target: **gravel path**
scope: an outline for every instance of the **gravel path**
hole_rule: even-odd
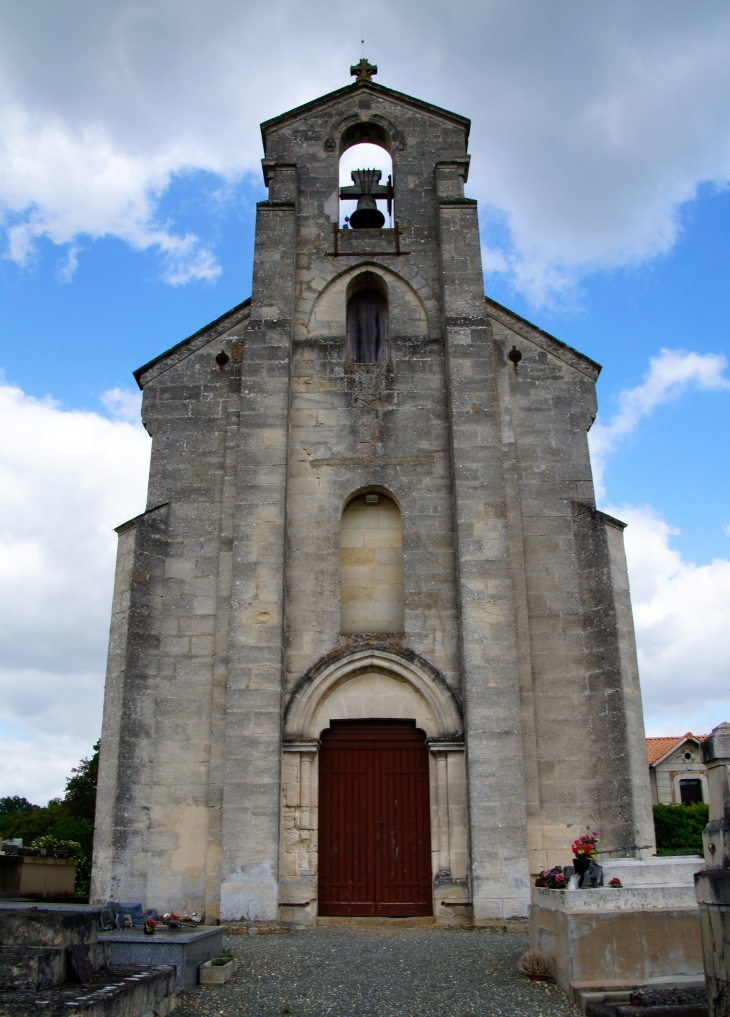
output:
[[[478,930],[447,929],[427,927],[390,929],[372,928],[325,928],[274,935],[226,937],[226,943],[238,960],[237,975],[223,987],[197,988],[185,996],[174,1017],[279,1017],[283,1014],[299,1017],[444,1017],[577,1017],[579,1012],[553,983],[532,982],[517,973],[516,962],[527,947],[527,936]]]

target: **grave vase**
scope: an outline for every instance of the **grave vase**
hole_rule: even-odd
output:
[[[591,865],[592,860],[591,857],[579,857],[575,856],[573,862],[575,874],[581,877],[587,872]]]

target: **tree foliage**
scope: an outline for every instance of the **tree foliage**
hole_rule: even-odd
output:
[[[653,806],[654,821],[658,853],[668,853],[680,851],[703,851],[702,833],[709,820],[709,806],[705,803],[695,803],[687,805],[683,804],[675,805],[658,804]]]
[[[29,802],[25,797],[15,796],[8,796],[0,798],[0,817],[11,815],[20,812],[29,812],[40,809],[40,807]]]
[[[63,799],[52,799],[45,808],[36,806],[17,796],[0,800],[0,805],[8,803],[4,808],[0,808],[0,836],[3,840],[21,838],[25,846],[60,846],[59,842],[73,842],[80,846],[72,855],[80,860],[76,873],[75,892],[77,896],[88,896],[93,845],[97,777],[98,773],[99,745],[97,741],[91,758],[82,760],[66,781],[66,791]],[[43,839],[43,844],[34,843]]]
[[[66,790],[63,801],[65,807],[70,814],[78,818],[88,820],[93,824],[95,816],[96,797],[98,774],[100,741],[93,746],[93,754],[91,758],[82,760],[78,767],[72,769],[72,776],[66,779]]]

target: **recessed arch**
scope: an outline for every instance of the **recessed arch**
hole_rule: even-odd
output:
[[[421,664],[385,650],[367,649],[351,653],[334,661],[300,684],[289,703],[285,717],[285,738],[289,741],[318,739],[320,726],[329,715],[326,704],[338,693],[337,712],[341,712],[342,704],[350,691],[349,719],[364,719],[356,717],[359,708],[366,707],[372,716],[373,700],[379,696],[387,699],[386,709],[392,709],[393,693],[400,684],[404,701],[410,699],[413,705],[413,717],[431,740],[459,742],[462,737],[462,720],[457,702],[445,683],[440,682]],[[380,676],[384,679],[379,688],[373,682],[373,691],[367,693],[357,689],[370,676]]]
[[[348,494],[342,503],[342,509],[343,513],[349,503],[354,499],[364,494],[374,493],[383,495],[392,500],[401,512],[402,507],[398,498],[391,490],[385,487],[376,485],[366,485]]]
[[[393,144],[390,134],[383,124],[370,121],[365,122],[359,121],[348,126],[343,130],[339,140],[339,150],[340,156],[350,148],[363,143],[376,145],[384,149],[388,154],[392,154]]]
[[[374,285],[387,293],[390,336],[422,338],[428,335],[429,328],[427,312],[420,295],[409,281],[386,266],[375,262],[363,262],[345,269],[328,281],[314,297],[301,302],[297,317],[302,323],[306,322],[306,335],[319,338],[346,338],[346,310],[350,284],[358,277],[367,274]]]
[[[404,131],[397,123],[379,113],[350,113],[332,123],[324,142],[326,152],[337,153],[339,158],[346,147],[363,142],[378,144],[390,151],[403,151],[406,147],[406,140]]]
[[[388,285],[383,275],[368,269],[352,277],[347,284],[346,295],[348,301],[357,291],[365,289],[374,289],[381,293],[388,300]]]

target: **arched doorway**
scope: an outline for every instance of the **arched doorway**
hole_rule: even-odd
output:
[[[466,912],[459,902],[469,900],[468,828],[463,733],[459,704],[450,689],[423,663],[395,652],[372,648],[348,652],[326,660],[301,679],[285,710],[282,780],[281,920],[309,923],[319,914],[433,915],[438,922],[463,923]]]
[[[428,751],[424,732],[416,728],[415,720],[331,720],[329,729],[322,733],[319,768],[319,914],[325,916],[370,916],[393,917],[432,915],[432,889]]]

